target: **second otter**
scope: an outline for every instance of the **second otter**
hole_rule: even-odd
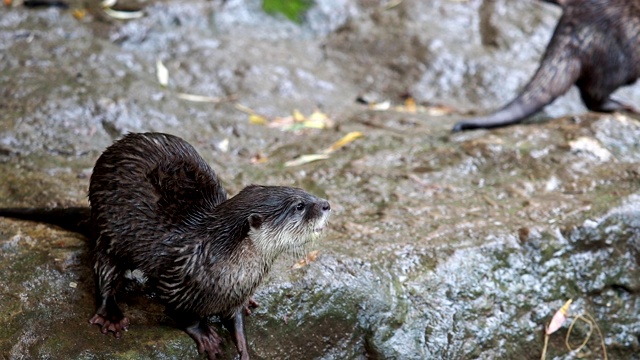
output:
[[[194,339],[200,352],[205,352],[213,360],[220,351],[221,338],[207,322],[208,315],[219,314],[231,333],[242,359],[249,359],[243,324],[243,309],[277,257],[282,253],[300,254],[311,241],[318,237],[325,226],[330,212],[330,203],[296,188],[271,186],[248,186],[230,200],[216,175],[188,142],[174,136],[158,133],[128,134],[113,144],[98,159],[91,177],[89,194],[92,224],[97,236],[94,267],[97,279],[97,311],[89,322],[99,325],[103,333],[112,333],[118,337],[130,324],[116,303],[116,295],[126,272],[137,270],[166,306],[167,311],[180,327]]]
[[[620,110],[635,111],[633,107],[614,100],[609,97],[618,87],[633,84],[640,76],[640,0],[544,0],[562,6],[563,12],[537,71],[518,97],[498,111],[490,115],[461,121],[455,124],[453,131],[457,131],[480,128],[492,128],[518,123],[538,111],[564,93],[574,84],[578,86],[583,102],[592,111],[611,112]]]

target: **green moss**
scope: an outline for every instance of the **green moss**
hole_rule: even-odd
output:
[[[284,15],[288,19],[294,22],[300,23],[302,20],[302,16],[313,4],[313,2],[309,0],[263,0],[262,7],[267,13],[272,14],[280,14]]]
[[[263,0],[263,10],[270,14],[274,14],[279,13],[283,15],[288,18],[288,19],[297,23],[301,22],[303,14],[313,5],[313,2],[309,0]]]

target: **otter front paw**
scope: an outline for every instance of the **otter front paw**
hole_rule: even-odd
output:
[[[122,316],[120,317],[106,316],[96,313],[89,321],[89,323],[100,326],[102,334],[107,334],[111,331],[116,338],[120,338],[122,334],[121,331],[127,331],[129,324],[129,318]]]
[[[254,309],[260,306],[253,298],[250,298],[244,306],[244,311],[247,316],[251,315],[252,312],[251,309]]]

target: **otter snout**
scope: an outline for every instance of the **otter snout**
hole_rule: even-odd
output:
[[[316,225],[314,228],[314,233],[320,233],[324,228],[328,220],[331,210],[331,205],[326,199],[320,199],[316,202],[315,206],[317,214],[317,220]]]
[[[331,211],[331,206],[329,202],[327,200],[319,198],[315,202],[314,207],[314,211],[317,215],[316,216],[321,219],[321,222],[325,222]]]
[[[330,212],[331,208],[330,204],[327,200],[321,199],[319,204],[323,212]]]

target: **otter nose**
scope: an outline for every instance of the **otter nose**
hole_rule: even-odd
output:
[[[323,200],[320,204],[322,210],[326,212],[331,210],[331,207],[329,202],[325,200]]]

